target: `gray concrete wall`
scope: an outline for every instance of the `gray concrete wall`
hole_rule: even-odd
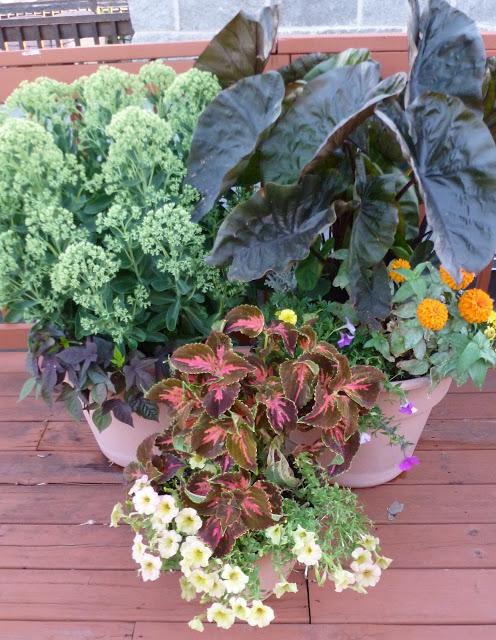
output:
[[[264,6],[277,3],[277,0],[129,0],[132,23],[136,33],[133,42],[147,42],[175,40],[209,39],[241,9],[254,15]],[[402,31],[406,30],[407,0],[278,0],[281,7],[281,20],[279,34],[285,34]],[[496,0],[450,0],[451,4],[462,10],[475,20],[481,30],[496,30]]]

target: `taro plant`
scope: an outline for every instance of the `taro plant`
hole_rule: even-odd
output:
[[[229,278],[250,281],[297,266],[294,273],[300,293],[312,298],[352,303],[360,322],[376,330],[391,313],[392,296],[387,267],[394,258],[407,260],[414,266],[426,260],[441,263],[458,284],[462,279],[461,270],[478,273],[491,259],[496,245],[496,146],[488,128],[494,125],[494,64],[490,62],[486,73],[484,44],[472,20],[443,0],[431,0],[421,16],[417,0],[411,0],[408,30],[410,76],[400,72],[386,79],[367,49],[348,50],[339,54],[310,54],[279,70],[262,74],[275,34],[279,11],[266,8],[258,22],[241,13],[215,37],[196,65],[217,75],[223,88],[200,116],[188,160],[187,181],[201,193],[192,218],[200,221],[233,186],[248,185],[255,193],[236,206],[219,227],[208,264],[229,267]],[[483,79],[487,121],[483,119]],[[419,213],[419,204],[425,205],[422,217]]]
[[[278,321],[266,326],[263,314],[257,307],[242,305],[230,311],[217,331],[213,331],[204,344],[195,343],[176,348],[169,361],[175,376],[157,383],[145,394],[148,400],[166,405],[170,424],[154,443],[163,452],[157,468],[164,478],[170,477],[193,454],[203,459],[215,459],[225,472],[234,463],[241,470],[254,473],[260,468],[267,480],[288,487],[297,485],[292,462],[299,453],[306,452],[325,469],[328,477],[332,478],[348,469],[359,446],[358,419],[374,406],[384,377],[376,367],[359,365],[350,368],[347,358],[328,343],[318,342],[310,321],[297,328],[293,323]],[[203,471],[187,480],[183,488],[182,501],[211,517],[206,536],[229,536],[244,532],[251,521],[249,515],[239,521],[247,499],[257,502],[260,513],[270,516],[271,488],[247,483],[249,476],[243,473],[216,482],[211,472]],[[230,334],[240,334],[259,340],[259,345],[251,354],[243,355],[234,351]],[[239,520],[238,527],[228,527]]]

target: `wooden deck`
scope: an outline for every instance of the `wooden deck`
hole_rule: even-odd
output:
[[[491,375],[482,394],[469,384],[460,390],[453,389],[434,412],[417,451],[422,464],[388,485],[359,492],[381,540],[383,553],[395,561],[377,586],[364,597],[353,592],[336,594],[331,586],[320,589],[311,581],[306,587],[301,573],[294,577],[302,586],[300,593],[269,601],[276,611],[278,624],[262,631],[240,624],[233,633],[207,628],[202,637],[184,624],[199,611],[198,605],[181,602],[176,576],[164,577],[154,583],[141,583],[130,555],[131,534],[126,528],[108,529],[109,515],[115,502],[122,499],[120,468],[110,466],[97,448],[87,425],[75,423],[58,407],[52,411],[31,398],[17,405],[17,395],[25,378],[22,353],[0,353],[0,640],[188,640],[199,637],[209,640],[227,640],[235,635],[238,640],[440,640],[494,640],[496,630],[496,375]],[[404,503],[404,509],[393,522],[387,520],[387,507],[395,500]]]

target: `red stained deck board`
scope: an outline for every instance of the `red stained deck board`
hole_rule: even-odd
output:
[[[60,450],[77,451],[99,451],[99,448],[88,424],[84,421],[78,423],[73,421],[69,422],[49,421],[38,446],[38,451],[56,451]]]
[[[111,464],[101,452],[93,451],[51,452],[45,453],[20,451],[14,455],[10,452],[0,452],[0,484],[11,484],[32,485],[43,482],[49,484],[58,484],[67,485],[77,483],[102,484],[101,483],[122,485],[122,468]]]
[[[119,621],[156,621],[187,622],[204,608],[197,602],[187,603],[181,599],[177,573],[164,574],[158,581],[144,583],[135,571],[49,570],[30,570],[5,569],[0,572],[0,620],[17,620],[27,615],[31,620],[63,620],[82,621],[86,620]],[[299,592],[278,600],[273,596],[266,602],[275,610],[278,623],[309,623],[307,591],[302,572],[294,572],[290,578],[299,584]]]
[[[18,398],[21,390],[24,383],[30,376],[27,372],[22,372],[2,373],[0,375],[0,397],[11,396]],[[1,353],[0,358],[1,360],[2,354]]]
[[[135,627],[135,622],[46,622],[20,620],[16,621],[1,621],[0,626],[0,640],[132,640]]]
[[[321,588],[314,583],[309,583],[309,592],[312,622],[321,623],[419,624],[420,620],[424,624],[496,624],[496,609],[494,595],[496,584],[496,569],[396,569],[390,568],[382,575],[379,583],[365,596],[350,590],[337,594],[329,584]]]
[[[393,527],[396,522],[403,524],[465,524],[474,522],[490,524],[496,523],[496,485],[440,486],[417,485],[411,486],[387,485],[370,489],[362,489],[357,491],[366,513],[373,521]],[[76,485],[15,486],[5,485],[0,492],[0,523],[78,524],[90,520],[100,523],[108,523],[111,511],[115,503],[123,500],[124,494],[119,485]],[[387,519],[387,508],[394,500],[404,503],[404,509],[392,522]]]
[[[76,569],[80,567],[87,569],[135,569],[136,565],[130,556],[133,533],[128,527],[120,526],[116,529],[110,529],[104,525],[86,525],[2,524],[0,528],[0,568],[53,569]],[[379,535],[383,554],[393,559],[395,569],[406,568],[496,568],[496,524],[448,524],[404,525],[378,524],[374,529],[374,535]]]
[[[2,374],[9,373],[25,373],[26,369],[26,351],[2,351],[0,354],[0,370]]]
[[[396,569],[405,568],[491,568],[496,569],[496,524],[433,524],[417,525],[413,524],[403,525],[396,522],[393,527],[388,524],[375,525],[374,532],[380,539],[381,548],[384,555],[393,559],[391,567]]]
[[[0,422],[10,421],[8,422],[43,421],[55,418],[62,421],[71,421],[72,419],[66,410],[65,403],[61,402],[54,402],[51,408],[40,398],[36,398],[33,394],[20,402],[19,403],[17,397],[8,396],[0,399]]]
[[[0,422],[0,451],[30,450],[34,451],[38,445],[46,428],[47,423],[43,422]],[[10,457],[15,463],[16,456],[10,452]],[[0,397],[0,405],[2,400]]]
[[[21,569],[74,569],[81,568],[99,570],[136,570],[137,566],[131,556],[131,547],[134,534],[130,527],[124,526],[111,529],[103,525],[19,525],[5,524],[0,526],[0,569],[10,568]]]
[[[496,637],[496,626],[484,625],[469,625],[457,627],[452,626],[428,625],[409,626],[403,625],[320,624],[304,625],[281,625],[260,629],[238,624],[228,638],[225,631],[216,629],[214,625],[206,625],[201,636],[202,640],[231,640],[234,635],[237,640],[491,640]],[[133,640],[194,640],[195,636],[186,626],[178,624],[137,622]]]
[[[433,420],[429,419],[417,446],[417,450],[432,450],[436,449],[449,450],[485,450],[496,449],[496,419],[482,420],[467,418],[455,420]]]
[[[483,420],[496,418],[496,395],[489,393],[483,393],[479,394],[471,393],[454,393],[446,396],[432,411],[430,416],[430,420],[441,419],[445,420],[449,419],[456,420],[465,419],[469,413],[471,420]]]

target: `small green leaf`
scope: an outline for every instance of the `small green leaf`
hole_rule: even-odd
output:
[[[102,382],[94,385],[91,390],[91,397],[95,403],[100,405],[104,403],[107,398],[107,388],[106,384]]]
[[[94,424],[100,433],[110,426],[112,419],[110,412],[105,414],[102,413],[101,406],[93,412],[92,416],[92,420]]]
[[[416,376],[420,376],[424,375],[428,372],[429,368],[429,363],[424,360],[417,360],[414,359],[410,360],[404,360],[397,363],[398,368],[406,371],[410,374]]]
[[[34,388],[37,382],[37,378],[28,378],[30,379],[26,380],[21,390],[18,401],[19,402],[25,399],[31,392]]]

